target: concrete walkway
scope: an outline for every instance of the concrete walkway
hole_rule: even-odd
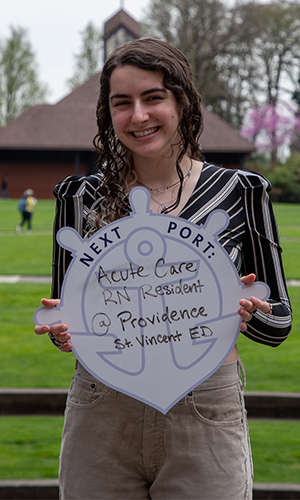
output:
[[[46,284],[51,283],[51,276],[32,276],[10,275],[0,275],[0,284],[6,284],[27,283],[35,283]]]

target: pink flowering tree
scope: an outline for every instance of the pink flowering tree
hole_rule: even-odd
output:
[[[252,108],[247,114],[240,134],[254,144],[257,152],[270,155],[272,164],[276,163],[280,155],[280,151],[286,150],[299,141],[300,133],[300,116],[288,105],[278,104],[276,105],[268,104],[261,107]]]

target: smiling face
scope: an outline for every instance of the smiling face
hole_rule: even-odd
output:
[[[140,157],[155,158],[170,157],[172,153],[177,154],[180,138],[178,133],[179,115],[179,106],[173,93],[164,87],[163,80],[163,73],[145,70],[133,65],[126,65],[117,68],[112,72],[110,80],[110,111],[114,130],[119,139],[133,154],[133,159]]]

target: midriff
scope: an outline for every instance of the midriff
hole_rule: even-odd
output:
[[[238,350],[236,345],[235,345],[231,352],[225,361],[224,364],[236,361],[238,358]]]

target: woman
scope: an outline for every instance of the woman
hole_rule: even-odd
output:
[[[249,285],[255,278],[267,282],[271,290],[270,300],[262,301],[255,297],[250,300],[242,299],[236,308],[242,319],[241,332],[254,341],[273,346],[279,345],[288,335],[291,325],[291,312],[283,274],[276,224],[267,192],[271,189],[268,181],[255,173],[228,170],[203,162],[199,148],[199,138],[203,129],[199,95],[195,88],[189,63],[182,53],[165,42],[153,39],[142,39],[125,44],[114,51],[105,63],[101,76],[97,115],[98,133],[94,141],[99,157],[99,174],[87,177],[73,176],[56,186],[57,210],[55,224],[55,232],[63,225],[71,225],[81,233],[87,235],[105,224],[128,214],[128,194],[133,187],[144,186],[150,192],[152,212],[179,216],[197,224],[203,223],[213,209],[224,209],[230,217],[229,225],[220,236],[220,242],[228,252],[244,282]],[[95,379],[77,362],[76,371],[68,397],[60,461],[60,480],[61,498],[116,499],[240,500],[252,498],[252,474],[251,455],[242,393],[245,381],[236,345],[225,362],[213,375],[181,400],[165,415],[141,402],[108,388]],[[42,299],[43,306],[52,307],[59,302],[60,287],[71,256],[56,245],[54,251],[54,262],[52,300]],[[48,333],[55,343],[64,353],[72,349],[67,324],[36,326],[36,334]]]

